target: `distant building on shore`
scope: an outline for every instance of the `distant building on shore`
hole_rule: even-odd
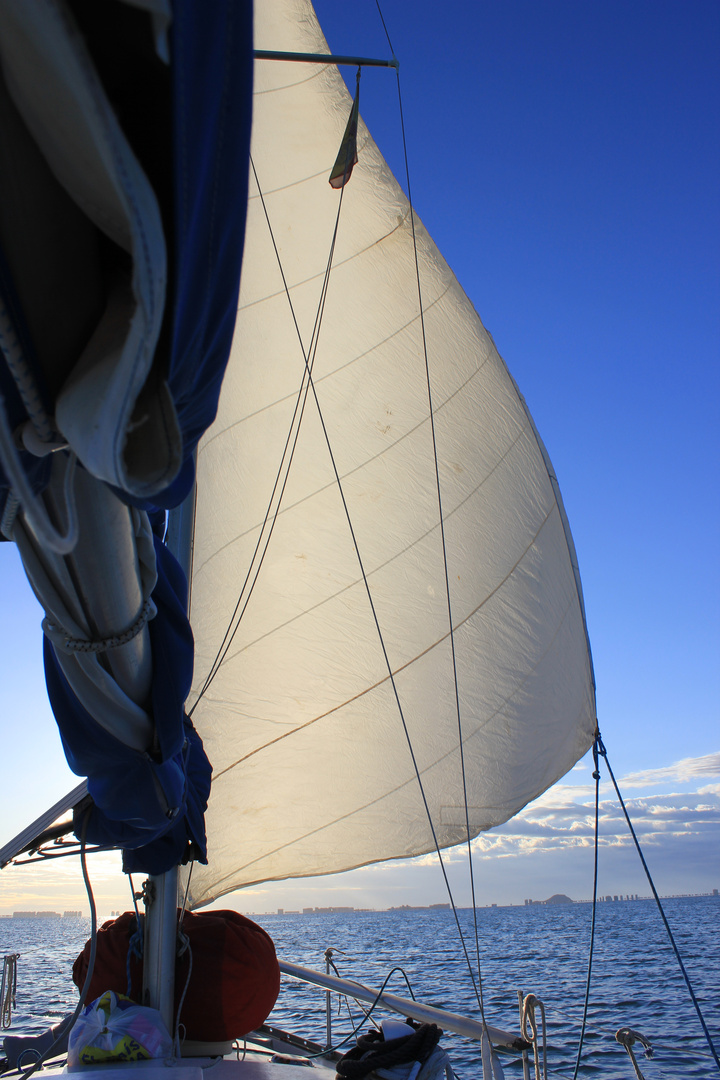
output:
[[[404,904],[386,909],[391,912],[400,911],[411,911],[430,910],[434,911],[439,910],[450,910],[450,903],[434,903],[436,904],[424,905],[410,905]]]
[[[320,913],[324,914],[331,913],[351,913],[356,911],[355,907],[335,906],[332,907],[309,907],[303,908],[303,914],[315,914]]]
[[[49,911],[15,911],[13,914],[13,918],[60,918],[61,916],[59,912]]]

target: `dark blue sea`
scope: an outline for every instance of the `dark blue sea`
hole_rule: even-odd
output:
[[[645,1080],[719,1077],[653,901],[606,902],[598,906],[591,1003],[580,1076],[597,1080],[635,1080],[632,1065],[613,1035],[620,1026],[641,1031],[654,1045],[654,1059],[648,1060],[637,1051]],[[402,967],[417,998],[477,1018],[478,1010],[451,911],[409,911],[267,915],[255,917],[274,938],[279,958],[324,971],[324,950],[332,948],[340,974],[378,988],[393,967]],[[546,1005],[548,1026],[548,1073],[555,1078],[573,1077],[585,989],[591,908],[589,904],[482,909],[478,911],[481,969],[487,1022],[518,1032],[517,989],[536,994]],[[20,952],[17,1001],[11,1032],[38,1033],[72,1009],[77,997],[70,975],[72,963],[88,935],[89,919],[0,919],[0,955]],[[697,897],[664,900],[665,910],[717,1049],[720,1044],[720,897]],[[325,993],[286,979],[269,1022],[325,1043]],[[480,1075],[479,1052],[470,1042],[446,1035],[443,1040],[461,1080],[472,1080]],[[332,998],[333,1041],[339,1040],[363,1020],[358,1006]],[[518,1055],[502,1054],[506,1078],[523,1076]],[[471,911],[458,913],[471,953],[475,954]],[[409,996],[403,975],[394,974],[387,989],[401,996]]]

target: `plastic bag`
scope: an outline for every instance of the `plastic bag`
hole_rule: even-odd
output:
[[[68,1049],[68,1064],[70,1068],[104,1062],[133,1061],[171,1056],[172,1040],[158,1010],[140,1006],[124,995],[108,991],[84,1009],[70,1033]]]

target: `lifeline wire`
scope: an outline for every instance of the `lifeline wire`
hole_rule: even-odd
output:
[[[633,827],[627,810],[609,762],[606,749],[599,734],[597,738],[598,751],[604,759],[624,815],[651,888],[654,898],[694,1006],[711,1052],[719,1071],[720,1071],[720,1059],[715,1048],[698,1002],[695,995],[659,897]]]
[[[454,631],[450,590],[447,549],[442,502],[437,443],[423,302],[415,225],[415,217],[411,189],[409,165],[400,81],[399,67],[396,68],[399,110],[412,235],[421,332],[424,358],[437,497],[449,631],[458,733],[458,745],[460,760],[467,842],[469,877],[470,881],[477,968],[477,987],[471,968],[470,973],[483,1021],[485,1021],[482,980],[480,965],[479,935],[468,807],[467,786]],[[376,5],[391,52],[395,59],[395,53],[379,2],[376,0]],[[458,929],[469,964],[463,935],[458,921]]]

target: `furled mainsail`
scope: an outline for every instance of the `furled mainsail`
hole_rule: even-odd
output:
[[[463,841],[465,824],[450,634],[409,204],[361,122],[357,165],[344,193],[336,246],[314,361],[313,379],[323,423],[311,391],[306,398],[290,468],[281,466],[306,368],[297,330],[309,355],[340,196],[327,183],[347,121],[350,98],[336,68],[260,60],[256,65],[252,155],[297,321],[296,330],[256,182],[251,189],[238,318],[217,420],[200,445],[191,613],[196,640],[193,717],[214,767],[208,818],[209,866],[194,869],[190,897],[195,907],[252,882],[336,872],[383,859],[421,854],[435,847],[326,441],[327,433],[440,845]],[[469,301],[421,224],[416,223],[447,552],[471,830],[473,834],[504,822],[564,774],[591,745],[595,724],[593,678],[573,546],[550,465],[516,385]],[[256,47],[314,52],[328,49],[307,0],[268,0],[256,8]],[[223,640],[227,655],[198,701]],[[230,642],[225,638],[239,599],[243,616]],[[269,541],[266,513],[280,506]]]

